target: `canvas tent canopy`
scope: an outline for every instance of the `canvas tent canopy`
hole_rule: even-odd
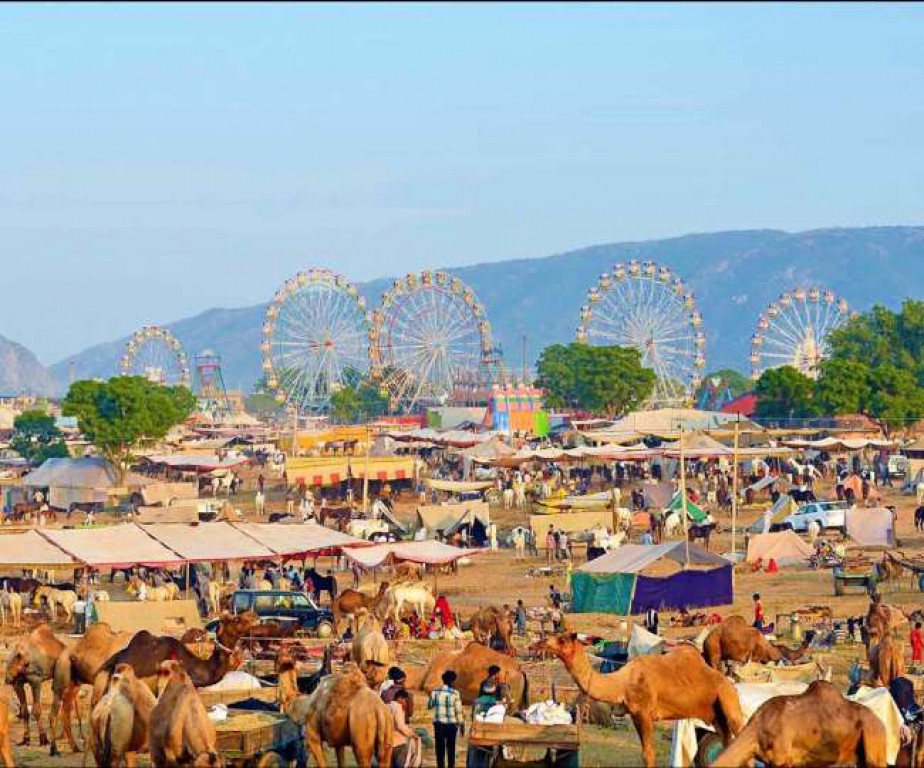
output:
[[[78,458],[49,458],[38,468],[23,477],[23,486],[34,488],[48,488],[49,504],[57,509],[68,509],[72,504],[85,503],[105,503],[111,493],[116,493],[127,488],[140,488],[152,481],[134,473],[124,473],[119,486],[117,474],[111,463],[102,457],[91,456]]]
[[[271,560],[277,556],[272,550],[226,522],[214,522],[191,525],[179,523],[152,524],[143,526],[143,531],[179,555],[187,562],[213,562],[217,560],[239,561],[244,560]]]
[[[688,433],[683,435],[668,447],[660,451],[664,456],[672,458],[680,458],[682,453],[684,459],[703,459],[725,457],[733,455],[733,450],[723,445],[709,435],[697,433]]]
[[[746,561],[752,563],[761,560],[768,563],[771,559],[781,566],[803,564],[814,554],[813,548],[793,531],[788,530],[773,533],[759,534],[748,538]]]
[[[145,533],[143,529],[132,522],[108,527],[77,529],[48,529],[41,531],[41,535],[85,565],[96,568],[121,568],[139,565],[150,567],[169,567],[183,564],[184,559]]]
[[[368,542],[317,524],[244,523],[233,523],[234,527],[261,544],[279,556],[288,557],[299,557],[345,547],[366,546]]]
[[[48,570],[72,569],[81,565],[75,559],[33,530],[23,533],[0,535],[0,568],[6,569],[37,568]]]
[[[433,490],[454,493],[475,492],[485,490],[493,486],[493,481],[458,481],[427,478],[424,483]]]
[[[886,508],[859,508],[854,506],[849,508],[845,511],[847,535],[852,542],[860,546],[890,547],[894,545],[894,536],[892,512]]]
[[[466,524],[473,525],[480,524],[484,530],[491,524],[489,504],[483,502],[439,505],[422,505],[417,508],[417,529],[424,528],[431,532],[440,531],[445,535],[451,535]]]
[[[394,562],[409,562],[426,565],[443,565],[451,563],[459,559],[480,553],[481,549],[463,549],[432,540],[423,541],[403,542],[376,545],[362,548],[353,548],[344,550],[344,554],[352,561],[366,569],[376,568]]]
[[[581,566],[572,575],[572,610],[577,613],[602,612],[624,615],[644,613],[649,608],[672,609],[726,605],[732,602],[732,563],[692,543],[675,541],[657,545],[624,544],[620,548]]]
[[[688,498],[684,506],[685,506],[688,517],[696,524],[701,524],[705,522],[707,518],[707,514],[696,504]],[[680,492],[678,491],[672,498],[667,506],[667,510],[672,511],[679,511],[682,505]]]
[[[215,454],[201,453],[181,453],[179,454],[171,454],[151,455],[144,457],[144,461],[170,468],[187,471],[204,472],[234,468],[248,461],[247,457],[228,457],[221,459]]]

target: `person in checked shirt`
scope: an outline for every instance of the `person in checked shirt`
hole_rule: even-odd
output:
[[[431,692],[427,708],[435,711],[433,717],[437,768],[455,768],[455,746],[457,731],[464,735],[464,716],[460,694],[453,686],[457,677],[454,671],[448,670],[442,674],[443,685]]]

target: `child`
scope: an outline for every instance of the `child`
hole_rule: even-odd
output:
[[[916,672],[919,668],[924,657],[924,632],[922,632],[922,624],[920,621],[915,623],[914,629],[910,631],[910,642],[912,650],[912,669]]]
[[[764,624],[764,612],[759,592],[753,594],[754,612],[754,619],[753,626],[762,631]]]

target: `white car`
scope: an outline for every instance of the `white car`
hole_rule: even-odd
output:
[[[893,454],[889,456],[887,464],[887,471],[891,477],[903,477],[907,475],[909,467],[909,462],[906,456],[899,454]]]
[[[806,504],[798,509],[792,514],[786,517],[782,522],[781,528],[790,528],[797,532],[806,532],[810,521],[815,521],[821,530],[834,529],[846,530],[846,510],[851,505],[847,501],[821,501]]]

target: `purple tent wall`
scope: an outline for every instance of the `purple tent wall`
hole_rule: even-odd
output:
[[[727,605],[733,603],[732,570],[731,565],[707,571],[682,571],[666,578],[655,578],[638,575],[631,611],[634,614],[642,614],[651,607],[659,609],[699,608],[708,606]]]

